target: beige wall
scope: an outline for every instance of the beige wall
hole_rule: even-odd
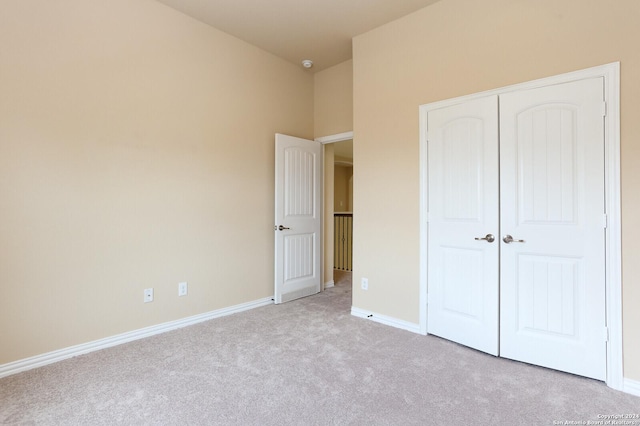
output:
[[[352,201],[350,184],[353,174],[353,166],[335,166],[334,191],[334,211],[339,212],[351,212],[351,199]]]
[[[640,59],[637,43],[640,38],[640,3],[636,0],[442,0],[436,4],[354,39],[354,154],[356,158],[354,212],[358,219],[354,240],[354,282],[359,282],[362,276],[369,278],[369,290],[365,292],[354,286],[354,306],[414,323],[419,321],[419,136],[418,105],[621,60],[621,109],[624,349],[624,375],[629,379],[640,380],[640,255],[640,197],[640,175],[636,166],[640,159]],[[402,217],[400,221],[389,221],[388,217]]]
[[[314,134],[316,138],[353,131],[353,61],[350,60],[319,72],[314,75]]]
[[[128,331],[273,295],[273,245],[274,133],[279,132],[313,139],[313,76],[299,68],[151,0],[69,0],[62,3],[45,0],[17,0],[0,2],[0,281],[0,364]],[[155,302],[143,304],[143,288],[155,287]],[[177,283],[189,282],[189,296],[177,298]]]

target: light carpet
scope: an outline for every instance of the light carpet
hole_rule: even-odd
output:
[[[599,420],[598,415],[640,413],[640,398],[612,390],[601,382],[490,356],[432,336],[423,336],[350,316],[351,288],[339,283],[321,294],[280,305],[272,305],[213,320],[0,379],[0,423],[4,425],[424,425],[548,425]]]

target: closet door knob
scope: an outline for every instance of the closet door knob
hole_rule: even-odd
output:
[[[507,234],[508,235],[504,236],[503,241],[507,244],[509,244],[513,242],[523,243],[526,241],[524,240],[518,239],[514,239],[511,235]]]
[[[488,234],[484,237],[476,237],[473,239],[480,241],[480,240],[484,240],[488,242],[489,243],[491,243],[495,241],[495,236],[492,234]]]

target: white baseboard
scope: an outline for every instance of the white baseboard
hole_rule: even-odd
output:
[[[193,316],[140,329],[82,344],[54,351],[24,359],[0,365],[0,378],[57,362],[66,359],[133,341],[213,319],[264,306],[273,304],[273,298],[267,298],[241,304]]]
[[[640,397],[640,381],[637,381],[624,378],[623,392],[634,395]]]
[[[393,327],[409,331],[414,333],[421,334],[420,328],[419,324],[412,323],[391,317],[360,309],[361,308],[351,307],[351,315],[361,318],[367,319],[376,322]]]
[[[334,280],[330,280],[332,281],[329,281],[324,284],[324,288],[326,289],[329,288],[334,287],[335,283]]]

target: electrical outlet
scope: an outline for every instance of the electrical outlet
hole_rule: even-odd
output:
[[[152,302],[154,298],[154,292],[153,288],[148,288],[144,290],[144,303]]]
[[[186,282],[180,282],[178,285],[178,296],[186,296],[188,292],[188,283]]]
[[[364,290],[368,290],[368,278],[361,277],[361,289]]]

